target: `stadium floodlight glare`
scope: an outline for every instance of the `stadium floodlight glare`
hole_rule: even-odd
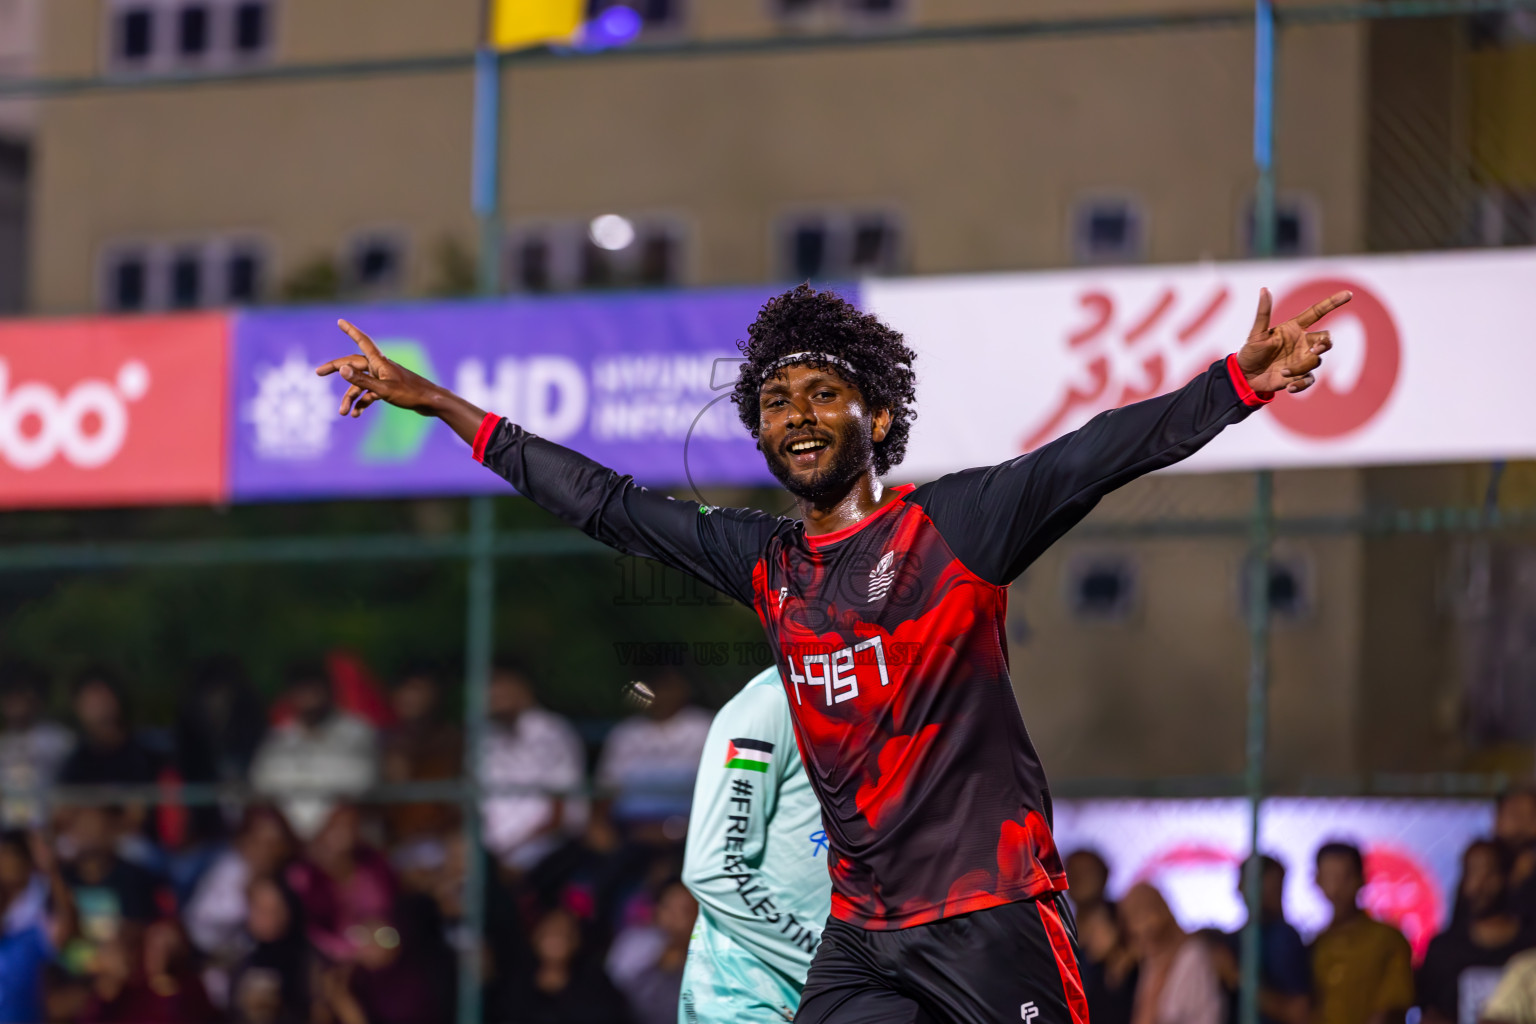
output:
[[[604,214],[593,219],[589,226],[589,237],[597,247],[610,251],[617,251],[625,249],[635,241],[636,233],[633,224],[625,217],[615,214]]]

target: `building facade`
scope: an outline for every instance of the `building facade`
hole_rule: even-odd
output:
[[[846,38],[849,46],[781,48],[677,60],[622,56],[513,65],[504,72],[501,153],[507,287],[529,289],[638,284],[710,285],[751,281],[1233,258],[1247,254],[1254,176],[1250,157],[1252,29],[1220,26],[1058,33],[902,45],[891,38],[914,30],[974,29],[1017,22],[1018,6],[993,0],[714,0],[639,4],[651,20],[639,44],[734,39],[786,43]],[[468,54],[477,39],[479,0],[321,0],[210,0],[194,5],[128,0],[59,0],[46,6],[42,74],[113,77],[138,86],[46,100],[40,126],[32,305],[38,313],[259,301],[326,290],[415,296],[461,289],[478,238],[469,205],[472,87],[469,69],[143,88],[178,72]],[[1282,53],[1281,142],[1285,163],[1282,245],[1294,253],[1358,251],[1364,243],[1365,29],[1347,24],[1295,30]],[[1031,18],[1141,19],[1160,10],[1160,0],[1103,0],[1094,4],[1030,5]],[[616,252],[593,242],[590,224],[604,213],[627,219],[634,241]],[[1327,146],[1300,145],[1314,131]]]
[[[20,313],[27,305],[27,292],[29,191],[31,143],[36,114],[35,101],[17,98],[0,100],[0,315]],[[0,0],[0,80],[26,78],[35,74],[41,9],[41,0]]]

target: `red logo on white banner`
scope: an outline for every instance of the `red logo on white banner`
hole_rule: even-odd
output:
[[[1383,844],[1370,846],[1363,853],[1366,882],[1360,901],[1374,918],[1399,928],[1412,945],[1415,963],[1421,961],[1431,940],[1440,930],[1442,923],[1441,900],[1431,872],[1409,851],[1393,845]]]
[[[1086,319],[1065,341],[1082,370],[1024,440],[1022,450],[1031,451],[1099,413],[1161,394],[1179,386],[1243,341],[1213,332],[1232,296],[1228,286],[1219,285],[1192,295],[1167,286],[1142,305],[1127,308],[1105,289],[1085,292],[1078,301]],[[1304,399],[1276,402],[1269,411],[1286,430],[1306,438],[1332,441],[1364,426],[1386,405],[1400,373],[1401,347],[1397,326],[1382,300],[1359,283],[1342,279],[1315,279],[1296,286],[1276,301],[1277,317],[1293,315],[1320,298],[1346,288],[1354,293],[1353,302],[1331,315],[1324,328],[1352,318],[1361,327],[1366,346],[1362,373],[1349,392],[1338,391],[1323,373]]]
[[[1194,376],[1190,366],[1204,366],[1221,354],[1215,340],[1206,337],[1207,330],[1231,297],[1227,288],[1222,285],[1191,300],[1182,300],[1175,288],[1166,286],[1145,308],[1131,310],[1122,323],[1115,300],[1108,292],[1095,290],[1080,296],[1079,303],[1087,317],[1085,324],[1070,334],[1066,343],[1086,372],[1086,384],[1071,383],[1042,423],[1024,441],[1023,450],[1030,451],[1098,413],[1158,395]]]
[[[1344,289],[1354,292],[1351,303],[1330,314],[1320,327],[1334,330],[1342,321],[1353,320],[1358,323],[1365,341],[1363,368],[1353,388],[1345,393],[1333,388],[1325,368],[1315,383],[1299,401],[1277,401],[1268,410],[1287,430],[1307,438],[1330,440],[1344,436],[1368,424],[1385,406],[1400,376],[1401,344],[1397,326],[1388,308],[1375,294],[1358,283],[1341,277],[1306,281],[1279,298],[1274,307],[1283,316],[1293,315],[1322,298]]]

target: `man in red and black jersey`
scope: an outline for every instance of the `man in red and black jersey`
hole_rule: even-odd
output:
[[[1331,340],[1310,327],[1351,296],[1341,292],[1273,329],[1267,290],[1246,344],[1177,391],[1099,415],[1080,429],[1002,465],[963,471],[923,485],[884,488],[879,477],[901,461],[914,413],[913,355],[898,333],[838,297],[802,286],[767,303],[741,347],[746,361],[733,398],[773,473],[798,500],[799,519],[670,499],[460,398],[381,356],[366,334],[341,323],[363,351],[322,365],[350,382],[340,412],[354,416],[378,399],[441,418],[472,446],[474,456],[539,505],[622,552],[659,559],[754,607],[767,631],[786,687],[805,768],[820,801],[830,850],[833,911],[807,981],[798,1022],[1017,1021],[1087,1024],[1060,857],[1051,838],[1049,786],[1020,715],[1008,671],[1004,622],[1007,585],[1112,489],[1186,457],[1280,392],[1306,389]]]

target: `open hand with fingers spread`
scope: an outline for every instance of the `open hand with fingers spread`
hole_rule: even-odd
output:
[[[1316,304],[1297,316],[1275,327],[1270,326],[1272,299],[1269,289],[1261,289],[1257,313],[1252,331],[1237,355],[1238,364],[1254,391],[1271,393],[1283,390],[1293,393],[1304,391],[1315,382],[1314,370],[1321,364],[1321,357],[1332,347],[1329,331],[1310,331],[1311,327],[1330,312],[1350,301],[1352,294],[1344,290]]]
[[[370,337],[348,321],[339,319],[338,325],[357,345],[362,352],[333,359],[319,366],[316,371],[320,377],[338,373],[350,384],[340,404],[339,415],[357,417],[369,406],[381,399],[392,405],[444,420],[464,439],[472,442],[485,413],[465,400],[384,356]]]
[[[339,409],[339,415],[357,417],[370,405],[379,399],[427,415],[432,415],[431,402],[438,390],[432,382],[384,357],[371,338],[348,321],[339,319],[338,326],[353,339],[361,350],[361,354],[345,356],[330,361],[317,368],[317,374],[321,376],[338,373],[350,384]]]

